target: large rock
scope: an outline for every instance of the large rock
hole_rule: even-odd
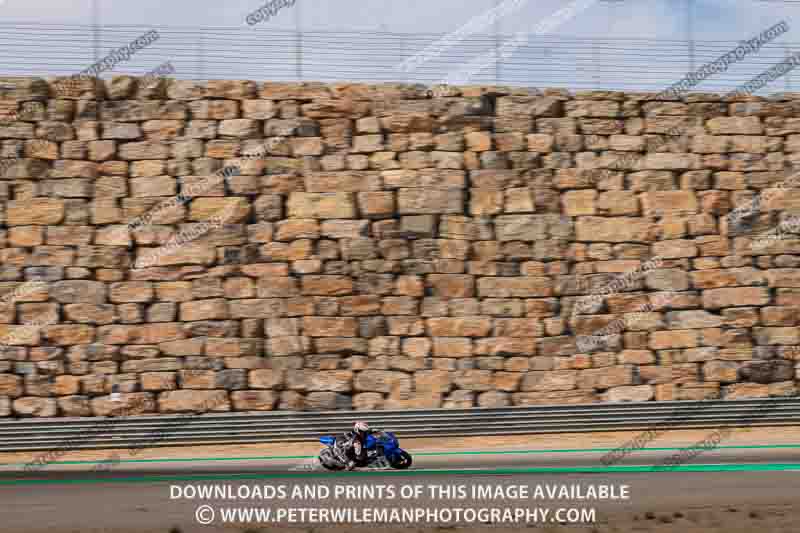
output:
[[[710,119],[706,122],[706,126],[713,135],[733,135],[737,134],[746,135],[759,135],[763,133],[763,128],[760,118],[755,116],[750,116],[746,117],[717,117]]]
[[[382,407],[383,409],[392,410],[423,409],[437,409],[443,407],[443,396],[439,393],[417,393],[413,392],[406,397],[388,397]]]
[[[557,391],[570,390],[576,388],[578,375],[578,372],[574,370],[555,370],[553,371],[532,371],[525,374],[520,387],[520,391]]]
[[[14,400],[12,405],[14,413],[19,417],[53,417],[57,415],[58,407],[56,400],[52,398],[32,397],[22,397]]]
[[[739,370],[739,378],[743,381],[748,381],[756,383],[765,384],[774,383],[794,379],[795,374],[794,365],[791,361],[783,360],[768,360],[766,361],[755,361],[743,366]],[[730,382],[736,381],[735,377]]]
[[[800,287],[800,269],[796,268],[774,268],[765,273],[770,287]]]
[[[289,216],[295,218],[328,219],[349,219],[356,218],[356,204],[354,194],[345,192],[309,193],[294,192],[289,195],[287,206]]]
[[[633,365],[619,365],[610,367],[582,370],[578,372],[577,383],[577,388],[582,389],[609,389],[615,387],[625,386],[634,384],[634,380]]]
[[[94,416],[127,416],[154,412],[156,406],[152,393],[124,393],[120,395],[118,400],[112,400],[110,396],[105,396],[93,398],[90,403]]]
[[[440,370],[421,370],[413,373],[414,390],[420,393],[436,394],[449,392],[453,386],[453,373]]]
[[[669,329],[683,329],[706,328],[710,328],[722,326],[725,321],[722,317],[710,313],[706,311],[698,310],[689,310],[685,311],[675,311],[666,313],[666,322]]]
[[[475,283],[474,276],[451,274],[432,274],[427,277],[427,284],[431,287],[433,292],[432,296],[437,296],[443,298],[467,298],[475,296]]]
[[[700,342],[699,332],[689,329],[687,330],[657,331],[651,333],[649,347],[654,350],[661,350],[679,348],[693,348],[698,346]]]
[[[456,372],[453,378],[454,385],[463,390],[480,391],[488,391],[492,390],[494,385],[492,372],[488,370],[462,370]]]
[[[736,287],[734,288],[723,288],[704,290],[702,295],[703,301],[703,307],[707,309],[719,309],[725,307],[750,306],[762,306],[770,303],[770,294],[768,288],[756,287]]]
[[[352,397],[334,392],[312,392],[305,397],[304,404],[304,408],[310,410],[347,410],[352,409]]]
[[[64,200],[48,198],[34,198],[29,200],[22,200],[12,201],[8,203],[6,214],[6,218],[8,226],[43,225],[56,225],[63,222],[66,212],[65,210],[66,206]]]
[[[22,396],[24,392],[22,377],[11,374],[0,374],[0,396],[9,396],[13,398]]]
[[[274,409],[278,398],[278,392],[261,390],[257,391],[247,390],[245,391],[236,391],[231,394],[231,401],[233,405],[233,409],[237,411],[266,411]]]
[[[49,288],[49,295],[59,303],[93,303],[98,304],[106,302],[108,287],[103,283],[94,281],[80,280],[71,280],[67,281],[60,281],[52,284]]]
[[[730,400],[752,398],[764,398],[769,397],[770,393],[769,385],[765,384],[751,383],[734,383],[723,388],[723,392],[725,400]]]
[[[629,242],[646,242],[650,241],[651,224],[646,218],[626,217],[595,217],[587,216],[578,218],[576,224],[576,237],[577,241],[598,242],[612,242],[616,243]]]
[[[456,318],[432,318],[427,320],[429,334],[434,337],[484,337],[488,335],[492,327],[492,320],[484,317],[460,317]]]
[[[479,407],[493,408],[510,406],[512,403],[512,398],[510,393],[498,391],[487,391],[478,395],[477,402]]]
[[[310,193],[335,192],[352,192],[379,191],[382,187],[381,177],[378,172],[366,171],[352,171],[348,172],[314,172],[305,176],[306,191]]]
[[[546,277],[526,276],[521,276],[517,277],[483,277],[478,279],[478,296],[485,298],[532,298],[549,296],[553,294],[553,284],[551,279]]]
[[[67,417],[87,417],[92,415],[92,411],[89,396],[75,395],[63,396],[57,399],[58,406],[60,413]]]
[[[345,392],[350,392],[352,388],[353,372],[345,370],[331,370],[329,371],[316,371],[311,373],[306,390],[311,391],[322,391]]]
[[[740,267],[742,268],[718,269],[713,269],[694,271],[689,273],[694,287],[700,289],[714,289],[739,286],[744,285],[765,285],[767,282],[767,277],[763,271],[750,267]]]
[[[462,214],[464,210],[464,191],[459,189],[413,188],[403,188],[398,190],[397,201],[398,213],[402,215],[427,214]]]
[[[196,413],[229,411],[231,407],[227,392],[223,390],[200,391],[198,390],[177,390],[162,392],[158,397],[158,408],[161,413],[169,413],[192,412]]]
[[[573,236],[573,229],[572,220],[568,217],[552,214],[545,214],[537,215],[505,215],[496,217],[494,221],[498,241],[537,241],[549,238],[561,238],[568,239]]]
[[[640,402],[649,401],[654,398],[654,387],[651,385],[640,385],[636,386],[628,386],[614,387],[607,390],[603,397],[604,401],[615,402]]]
[[[356,391],[379,392],[396,395],[404,391],[407,392],[411,390],[412,386],[412,381],[411,376],[403,372],[375,370],[365,370],[357,373],[353,383],[353,387]]]
[[[353,395],[352,402],[353,409],[358,410],[369,410],[369,411],[381,409],[384,404],[383,394],[375,392],[366,392]]]
[[[475,398],[476,400],[475,392],[466,390],[456,390],[452,392],[443,400],[442,407],[446,409],[467,409],[475,406]]]
[[[645,215],[650,216],[674,216],[692,214],[698,212],[698,204],[697,199],[693,191],[655,191],[641,194],[642,205]]]
[[[248,383],[250,388],[261,389],[279,389],[284,382],[284,373],[281,369],[261,369],[251,370],[248,375]]]
[[[755,327],[753,330],[753,335],[758,345],[772,345],[776,344],[783,345],[793,345],[800,344],[800,330],[796,327]]]
[[[737,381],[740,364],[732,361],[709,361],[703,365],[703,380],[710,382],[732,383]]]
[[[357,323],[354,318],[338,317],[339,318],[307,316],[303,318],[303,329],[306,335],[312,337],[357,337]]]
[[[557,405],[570,404],[591,403],[597,400],[592,390],[570,390],[568,391],[536,392],[521,392],[512,394],[512,401],[514,405],[519,406],[548,404]]]

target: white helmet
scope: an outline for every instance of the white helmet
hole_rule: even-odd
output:
[[[354,431],[359,432],[366,432],[370,430],[370,428],[369,424],[363,421],[357,421],[354,425]]]

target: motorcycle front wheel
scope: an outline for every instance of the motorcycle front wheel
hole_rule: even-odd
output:
[[[405,451],[400,451],[392,456],[389,460],[391,467],[397,469],[405,469],[409,468],[412,464],[412,458],[410,454]]]

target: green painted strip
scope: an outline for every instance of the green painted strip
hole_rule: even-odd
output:
[[[304,473],[274,473],[266,474],[252,473],[230,474],[166,475],[137,476],[104,478],[29,479],[0,480],[0,485],[46,485],[69,484],[120,483],[216,480],[228,481],[263,479],[338,478],[348,476],[414,476],[437,475],[494,475],[527,474],[584,473],[658,473],[667,471],[656,466],[640,465],[623,466],[606,467],[551,467],[480,469],[407,470]],[[767,463],[763,464],[700,464],[669,467],[668,472],[723,472],[727,471],[742,472],[769,471],[800,471],[800,463]]]
[[[441,452],[425,452],[413,454],[416,456],[437,456],[460,455],[501,455],[524,454],[561,453],[605,453],[617,450],[618,448],[590,448],[586,449],[520,450],[473,451]],[[738,445],[718,446],[714,449],[777,449],[782,448],[787,449],[796,448],[800,448],[800,444],[787,444],[783,445]],[[688,445],[683,447],[649,447],[633,450],[631,453],[639,452],[683,450],[692,445]]]
[[[413,457],[434,456],[511,455],[561,453],[608,453],[619,448],[590,448],[588,449],[551,449],[529,450],[498,450],[476,451],[428,452],[413,453]],[[279,455],[275,456],[220,457],[198,458],[128,459],[120,459],[119,464],[126,463],[169,463],[192,462],[237,461],[260,460],[268,461],[273,460],[300,460],[316,458],[316,455]],[[783,444],[781,445],[738,445],[718,446],[714,449],[800,449],[800,444]],[[53,461],[46,465],[78,465],[87,464],[92,465],[107,462],[102,460],[76,460],[72,461]],[[682,447],[651,447],[634,450],[630,453],[685,450],[688,446]],[[24,463],[0,463],[0,466],[24,466]],[[112,450],[107,450],[112,454]]]

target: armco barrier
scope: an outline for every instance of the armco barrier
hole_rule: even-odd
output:
[[[102,449],[305,441],[315,439],[322,435],[342,432],[348,429],[356,417],[376,426],[397,432],[400,438],[531,434],[639,430],[662,426],[677,429],[752,426],[800,425],[800,398],[623,403],[574,405],[551,405],[524,407],[390,411],[272,412],[167,416],[136,416],[108,418],[108,428],[95,418],[65,418],[0,421],[0,451],[39,451],[56,449],[68,442],[71,449]]]

